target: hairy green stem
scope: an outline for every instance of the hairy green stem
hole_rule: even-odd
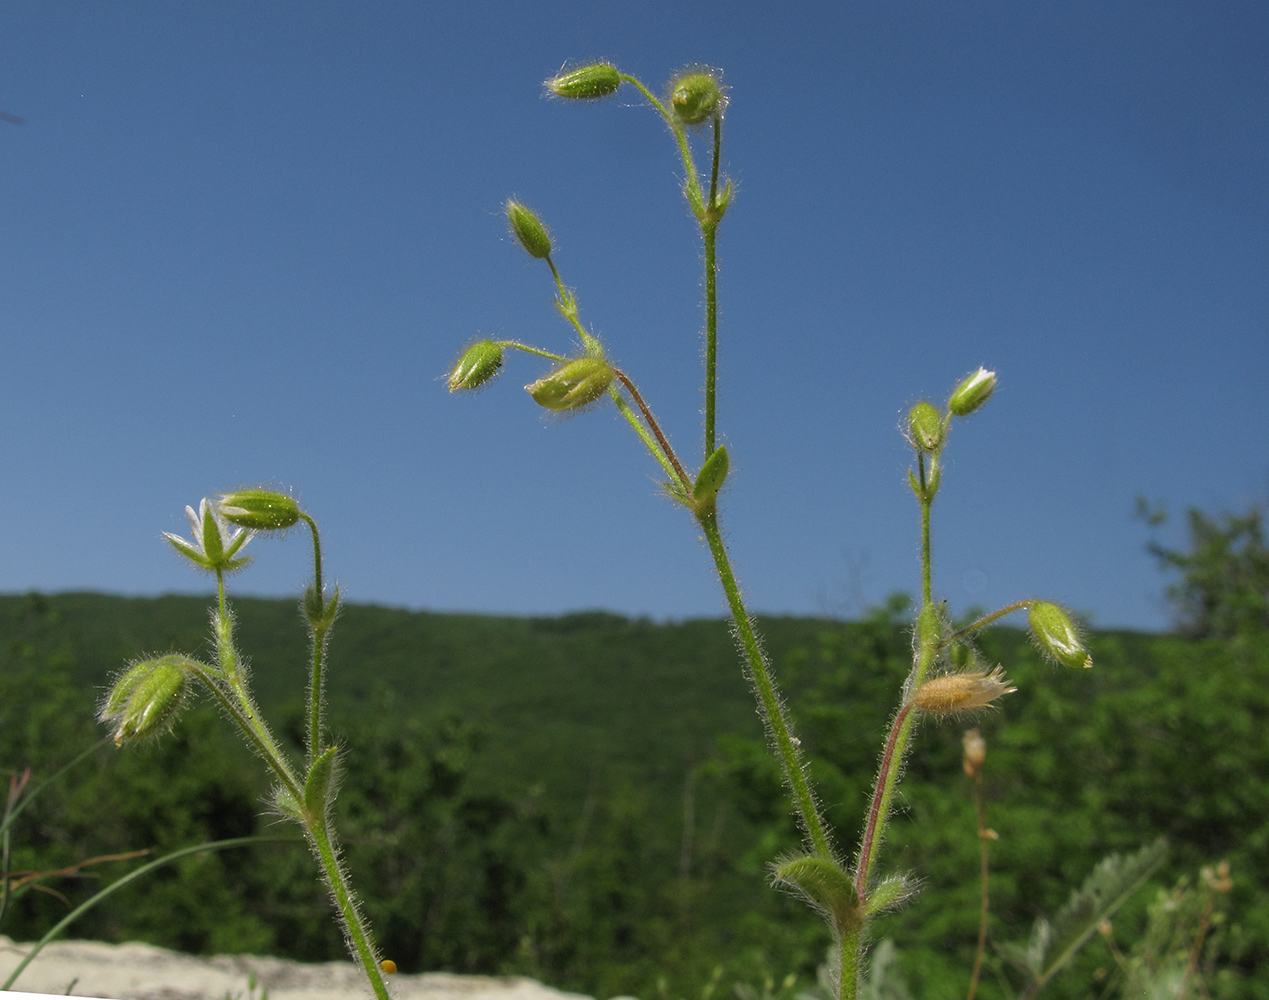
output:
[[[314,555],[314,592],[318,603],[322,610],[316,617],[306,613],[312,646],[312,658],[309,700],[308,740],[308,764],[310,768],[323,751],[323,702],[325,654],[327,637],[331,624],[324,615],[325,601],[320,540],[317,524],[309,515],[301,512],[299,517],[306,522],[311,531]]]
[[[776,745],[803,829],[817,855],[828,860],[834,860],[832,849],[801,762],[798,743],[791,733],[789,720],[740,594],[721,535],[715,509],[711,508],[696,515],[715,562],[718,575],[728,601],[741,645],[748,661],[753,681],[770,735]]]
[[[259,755],[280,779],[289,792],[299,800],[303,797],[302,785],[286,759],[270,738],[263,738],[250,720],[248,713],[217,679],[208,676],[201,670],[193,671],[209,690]],[[265,735],[269,736],[266,728]]]
[[[337,857],[334,845],[324,822],[324,817],[311,817],[306,822],[306,828],[327,879],[345,927],[350,942],[360,961],[378,1000],[391,1000],[388,992],[366,928]]]
[[[693,483],[672,448],[651,411],[645,402],[632,380],[622,371],[613,366],[612,370],[615,377],[632,397],[643,416],[648,428],[655,437],[658,447],[671,464],[673,473],[679,480],[686,492],[690,495]]]
[[[1016,611],[1030,607],[1035,602],[1031,599],[1024,599],[1011,604],[979,619],[967,626],[958,630],[941,641],[941,646],[945,648],[951,645],[959,639],[971,634],[999,619]]]
[[[713,121],[714,138],[709,201],[705,218],[700,220],[704,245],[704,259],[706,298],[705,400],[704,405],[704,461],[715,451],[717,348],[717,272],[716,249],[718,219],[716,215],[717,182],[721,143],[721,116],[715,115]]]

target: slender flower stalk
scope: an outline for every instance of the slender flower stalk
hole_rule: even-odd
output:
[[[197,568],[214,573],[217,585],[217,604],[211,615],[216,659],[211,665],[175,653],[133,664],[117,678],[100,711],[100,718],[114,726],[116,743],[138,741],[169,727],[180,707],[184,689],[192,680],[206,687],[277,779],[273,800],[280,813],[302,826],[327,883],[354,957],[359,961],[378,1000],[390,1000],[371,935],[342,866],[331,816],[335,793],[334,773],[336,750],[324,740],[324,677],[329,634],[338,613],[339,591],[326,598],[320,537],[315,521],[287,495],[267,490],[240,490],[223,496],[217,505],[204,498],[197,511],[187,508],[194,541],[164,533],[174,548]],[[285,530],[301,522],[307,525],[312,535],[314,577],[301,602],[311,644],[306,766],[301,776],[268,727],[249,688],[234,638],[235,623],[226,598],[225,575],[249,561],[238,554],[255,532]]]
[[[697,68],[682,71],[670,81],[663,100],[637,79],[605,61],[567,69],[545,83],[550,94],[569,101],[605,98],[627,84],[640,93],[669,127],[684,167],[683,194],[699,228],[702,243],[704,300],[703,455],[695,473],[680,459],[634,380],[607,360],[603,343],[581,322],[576,294],[563,283],[555,262],[549,229],[518,201],[507,202],[509,226],[526,253],[547,263],[554,283],[556,308],[580,340],[581,354],[562,358],[537,349],[521,348],[556,360],[553,372],[527,387],[537,403],[556,411],[574,411],[599,401],[605,392],[667,475],[666,492],[692,512],[713,560],[733,621],[737,644],[804,838],[804,851],[773,866],[774,881],[797,892],[826,919],[835,940],[840,973],[834,991],[841,1000],[857,997],[869,918],[906,898],[912,888],[901,876],[877,877],[876,867],[899,778],[919,715],[947,716],[983,708],[1013,689],[1000,668],[949,671],[950,652],[971,634],[1013,610],[1031,608],[1031,627],[1040,648],[1061,663],[1085,665],[1076,630],[1053,604],[1036,616],[1036,601],[1019,602],[958,631],[950,631],[933,594],[931,530],[932,506],[942,481],[942,456],[953,422],[980,410],[996,389],[996,374],[981,367],[959,382],[942,409],[924,401],[910,410],[907,433],[917,457],[909,481],[920,506],[921,598],[916,624],[912,667],[887,737],[858,854],[850,868],[836,854],[831,833],[820,812],[791,720],[741,594],[723,538],[717,501],[732,463],[727,449],[718,445],[718,230],[732,199],[732,183],[720,176],[722,126],[727,97],[716,70]],[[466,350],[449,374],[450,390],[476,388],[497,372],[506,342],[477,342]],[[709,133],[710,165],[704,176],[697,168],[689,131]]]

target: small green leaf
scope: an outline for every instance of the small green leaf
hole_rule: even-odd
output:
[[[303,810],[293,794],[284,787],[277,787],[274,792],[273,799],[274,805],[278,812],[302,825],[304,821]]]
[[[839,931],[855,926],[861,921],[859,902],[852,879],[837,863],[822,857],[801,856],[782,863],[775,870],[774,875],[776,883],[785,883],[798,889],[805,898],[833,921]]]
[[[696,479],[693,489],[693,500],[698,507],[708,506],[713,504],[719,491],[729,472],[729,456],[724,446],[719,446],[709,457],[702,467]]]
[[[896,874],[886,877],[868,892],[865,904],[866,915],[870,916],[898,906],[916,891],[913,883],[905,876]]]
[[[330,747],[314,761],[305,783],[304,794],[304,810],[311,819],[324,820],[333,785],[334,769],[338,747]]]

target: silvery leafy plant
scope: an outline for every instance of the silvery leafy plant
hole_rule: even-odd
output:
[[[324,724],[324,687],[328,642],[341,604],[337,587],[329,595],[323,582],[320,536],[315,522],[288,494],[272,490],[244,489],[201,501],[198,508],[186,507],[192,538],[164,532],[169,543],[187,562],[216,578],[218,600],[210,615],[216,656],[211,664],[177,652],[130,663],[114,681],[99,710],[99,719],[111,727],[115,743],[121,746],[161,735],[170,729],[193,687],[202,685],[270,770],[275,781],[272,802],[278,815],[301,826],[328,886],[351,953],[362,966],[378,1000],[389,1000],[382,973],[396,968],[390,961],[379,962],[368,924],[362,915],[342,862],[332,814],[338,785],[339,748],[331,741]],[[296,763],[275,739],[250,692],[248,668],[235,643],[233,617],[226,598],[225,576],[244,567],[252,557],[241,554],[256,533],[285,531],[302,524],[311,531],[315,575],[303,594],[301,609],[310,640],[311,664],[306,723],[307,743],[304,761]]]
[[[668,127],[684,167],[683,193],[700,232],[704,253],[704,440],[694,462],[677,454],[632,378],[609,361],[603,342],[580,321],[577,295],[560,278],[550,231],[535,213],[515,199],[505,203],[508,227],[524,251],[547,265],[555,289],[555,307],[577,338],[570,350],[552,351],[513,340],[476,339],[461,352],[447,373],[450,392],[478,390],[502,371],[508,350],[549,360],[550,368],[525,387],[534,402],[552,413],[571,413],[611,402],[662,470],[666,496],[695,520],[709,550],[731,612],[736,641],[804,838],[801,852],[772,862],[772,882],[802,897],[826,922],[833,936],[832,993],[843,1000],[859,995],[870,920],[913,894],[913,883],[904,873],[882,873],[878,861],[904,762],[920,719],[953,717],[983,710],[1015,689],[1000,666],[981,662],[970,641],[976,632],[1012,612],[1028,611],[1030,631],[1040,650],[1059,665],[1090,667],[1092,662],[1069,615],[1055,603],[1022,600],[955,630],[931,588],[931,509],[942,482],[943,456],[953,426],[987,404],[998,383],[994,372],[980,367],[958,383],[941,406],[921,401],[909,412],[904,430],[915,455],[909,485],[919,505],[922,561],[921,599],[913,626],[913,664],[888,730],[860,845],[852,855],[844,852],[823,818],[791,720],[736,581],[720,525],[719,497],[729,472],[729,451],[717,443],[717,235],[733,198],[733,184],[720,174],[722,133],[728,95],[717,69],[694,67],[672,76],[661,96],[608,61],[574,67],[545,82],[550,95],[572,101],[594,101],[633,87]],[[698,170],[694,143],[708,155],[708,171]]]

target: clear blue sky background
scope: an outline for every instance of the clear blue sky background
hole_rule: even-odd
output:
[[[0,125],[0,590],[92,588],[135,595],[209,589],[161,542],[161,530],[184,531],[183,505],[242,482],[291,486],[324,527],[330,568],[351,599],[422,608],[546,614],[591,606],[667,618],[722,614],[722,599],[688,517],[658,495],[655,466],[610,407],[564,422],[545,421],[521,389],[542,367],[522,356],[489,392],[455,399],[438,380],[462,344],[480,333],[569,348],[545,269],[508,240],[499,206],[515,193],[554,228],[559,268],[613,356],[639,383],[681,450],[699,461],[699,245],[679,194],[678,161],[666,129],[630,92],[593,106],[543,99],[540,82],[566,62],[608,56],[655,88],[686,63],[722,66],[732,99],[725,125],[725,164],[740,189],[721,231],[721,430],[734,459],[724,514],[737,568],[757,612],[850,613],[918,582],[917,508],[904,483],[909,454],[897,428],[904,410],[982,363],[999,371],[1002,388],[986,410],[955,428],[935,517],[936,587],[958,609],[1034,596],[1056,597],[1105,626],[1164,627],[1168,609],[1132,503],[1142,493],[1173,509],[1245,510],[1269,485],[1269,6],[1259,2],[686,4],[680,3],[0,3],[0,108],[27,121]],[[240,593],[291,594],[307,572],[304,539],[252,541],[256,563],[234,582]],[[1162,538],[1184,540],[1176,516]]]

